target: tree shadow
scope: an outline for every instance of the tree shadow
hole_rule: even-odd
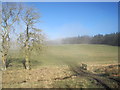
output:
[[[11,59],[7,59],[6,64],[6,68],[13,66],[10,64],[14,61]]]
[[[6,62],[6,68],[8,68],[14,66],[16,67],[16,65],[19,66],[19,65],[22,66],[20,65],[22,62],[24,68],[25,66],[24,62],[26,61],[21,58],[8,58]]]
[[[7,58],[6,65],[7,68],[14,66],[17,67],[19,67],[23,66],[24,69],[26,69],[26,64],[24,63],[26,63],[25,59],[21,58],[9,58],[8,60]],[[41,64],[41,62],[37,60],[32,60],[32,59],[28,62],[30,63],[30,67],[40,66]]]
[[[23,66],[26,70],[26,67],[25,62],[27,61],[23,60],[22,61]]]
[[[31,60],[29,61],[30,67],[30,69],[33,67],[41,65],[41,62],[36,60]],[[25,59],[20,62],[22,63],[24,68],[26,69],[27,67],[26,68],[26,63]]]

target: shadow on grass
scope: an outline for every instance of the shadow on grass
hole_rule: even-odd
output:
[[[15,67],[17,66],[18,68],[23,61],[23,59],[21,58],[8,58],[6,62],[6,66],[7,68],[12,67],[16,66]]]
[[[13,66],[11,65],[12,61],[11,58],[10,60],[9,58],[6,62],[6,68]]]
[[[18,67],[16,68],[20,67],[24,67],[26,69],[25,61],[26,63],[25,59],[21,58],[9,58],[8,60],[7,58],[6,66],[7,68],[12,67]],[[30,60],[30,66],[34,67],[37,66],[41,65],[41,62],[36,60]]]

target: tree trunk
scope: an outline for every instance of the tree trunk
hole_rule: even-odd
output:
[[[4,55],[6,54],[2,55],[2,69],[5,70],[6,70],[6,55]]]
[[[28,43],[29,39],[28,27],[27,25],[26,34],[27,36],[25,48],[26,48],[26,51],[25,62],[26,69],[30,70],[30,66],[29,55],[29,47]]]
[[[30,65],[29,56],[27,52],[25,58],[25,63],[26,69],[30,70]]]

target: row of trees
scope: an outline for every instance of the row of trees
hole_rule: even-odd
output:
[[[90,43],[91,39],[91,37],[89,36],[77,36],[79,37],[74,37],[66,38],[62,39],[62,44],[86,44]]]
[[[1,45],[0,49],[2,56],[3,69],[6,70],[7,58],[9,55],[8,53],[10,49],[10,42],[11,38],[12,38],[10,34],[13,34],[12,30],[13,31],[19,32],[17,31],[20,30],[16,28],[17,26],[15,25],[19,25],[21,24],[24,28],[23,33],[19,33],[18,37],[16,36],[18,39],[17,38],[18,43],[22,50],[24,54],[25,63],[25,67],[26,69],[30,69],[30,56],[34,50],[35,51],[37,55],[41,49],[42,44],[43,46],[43,35],[41,34],[41,30],[35,27],[35,24],[40,22],[39,21],[40,16],[38,12],[32,7],[24,6],[20,4],[16,3],[3,3],[2,5],[2,9],[1,11],[2,13],[1,18],[2,16],[1,25],[0,33],[1,39],[0,37],[1,41]],[[16,24],[17,23],[19,24]]]
[[[73,37],[62,39],[62,43],[65,44],[105,44],[109,45],[120,46],[120,41],[119,36],[120,38],[120,33],[118,32],[116,33],[114,33],[102,35],[103,34],[94,35],[93,37],[91,36],[83,36]]]

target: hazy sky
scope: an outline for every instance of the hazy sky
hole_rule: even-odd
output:
[[[118,30],[118,3],[116,2],[79,2],[42,2],[38,2],[34,3],[33,2],[29,3],[24,3],[31,6],[35,6],[39,11],[41,14],[41,24],[40,22],[37,26],[42,29],[47,35],[49,39],[56,39],[61,38],[74,36],[81,35],[88,35],[103,34],[117,32]]]

